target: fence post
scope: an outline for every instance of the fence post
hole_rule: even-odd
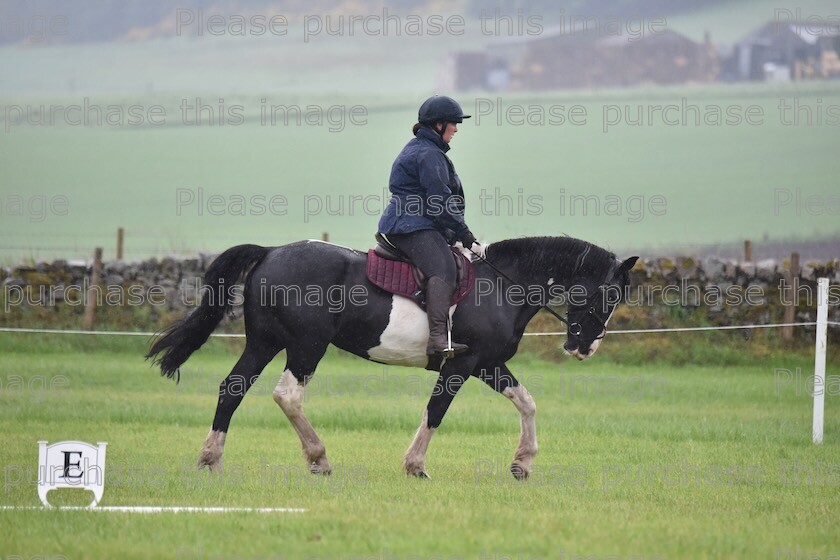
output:
[[[752,249],[751,242],[750,240],[746,240],[744,244],[744,250],[745,262],[748,262],[747,263],[752,261]]]
[[[814,402],[812,432],[813,444],[819,444],[823,443],[824,413],[825,379],[827,341],[828,290],[829,285],[828,278],[818,278],[817,308],[816,342],[815,349]]]
[[[784,323],[793,323],[795,320],[795,315],[798,296],[798,283],[800,271],[799,268],[799,259],[800,257],[798,252],[792,252],[790,259],[790,264],[788,274],[788,279],[791,290],[791,299],[785,304],[784,315]],[[793,338],[793,326],[784,326],[782,329],[782,337],[785,342],[792,342]]]
[[[124,228],[120,227],[117,233],[117,249],[116,260],[120,261],[123,260],[124,233]]]
[[[327,232],[323,232],[322,236],[322,240],[326,242],[329,242],[329,233]]]
[[[103,252],[102,248],[96,248],[95,250],[90,282],[87,292],[87,298],[83,322],[83,328],[87,330],[92,329],[94,320],[94,314],[96,306],[96,299],[97,289],[101,281],[102,267],[102,256]]]

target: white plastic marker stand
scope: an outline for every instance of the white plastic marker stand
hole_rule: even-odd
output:
[[[827,337],[828,293],[828,278],[819,278],[817,294],[817,314],[816,337],[814,383],[814,402],[812,431],[814,444],[821,444],[823,440],[824,416],[825,377],[826,363]]]
[[[79,441],[70,441],[58,442],[48,446],[48,441],[38,441],[39,449],[38,493],[43,506],[30,506],[0,505],[0,511],[19,510],[85,511],[106,512],[152,513],[306,513],[306,508],[273,507],[200,507],[178,506],[98,506],[104,492],[104,477],[107,442],[99,442],[97,446]],[[92,491],[95,499],[87,506],[51,506],[47,499],[48,491],[60,488],[80,488]]]
[[[94,508],[101,501],[104,490],[104,474],[107,442],[98,442],[97,446],[79,441],[65,441],[48,445],[46,441],[39,441],[39,470],[38,491],[39,497],[45,508],[52,508],[47,499],[47,495],[50,490],[61,488],[80,488],[92,491],[95,499],[86,508]]]

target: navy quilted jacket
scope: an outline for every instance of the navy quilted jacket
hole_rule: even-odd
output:
[[[431,229],[441,232],[451,245],[468,230],[464,220],[464,198],[462,185],[450,159],[445,155],[449,147],[434,130],[424,126],[419,129],[415,137],[408,142],[396,159],[392,167],[389,183],[392,198],[378,224],[378,231],[385,234],[392,233],[396,234]]]

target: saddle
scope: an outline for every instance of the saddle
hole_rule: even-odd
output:
[[[378,232],[375,236],[378,245],[368,251],[367,264],[367,277],[375,285],[390,293],[411,299],[425,310],[425,292],[427,279],[420,269],[412,264],[409,257],[392,244]],[[452,296],[450,304],[454,305],[461,301],[472,291],[475,279],[475,275],[472,262],[456,248],[451,248],[457,271],[457,287]]]

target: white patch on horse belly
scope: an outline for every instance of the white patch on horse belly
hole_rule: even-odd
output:
[[[425,367],[428,362],[428,357],[426,353],[429,331],[427,314],[414,302],[404,297],[398,296],[392,296],[392,306],[387,326],[381,335],[379,345],[368,350],[368,354],[371,360],[387,364],[420,367]],[[450,309],[450,317],[455,307]]]

